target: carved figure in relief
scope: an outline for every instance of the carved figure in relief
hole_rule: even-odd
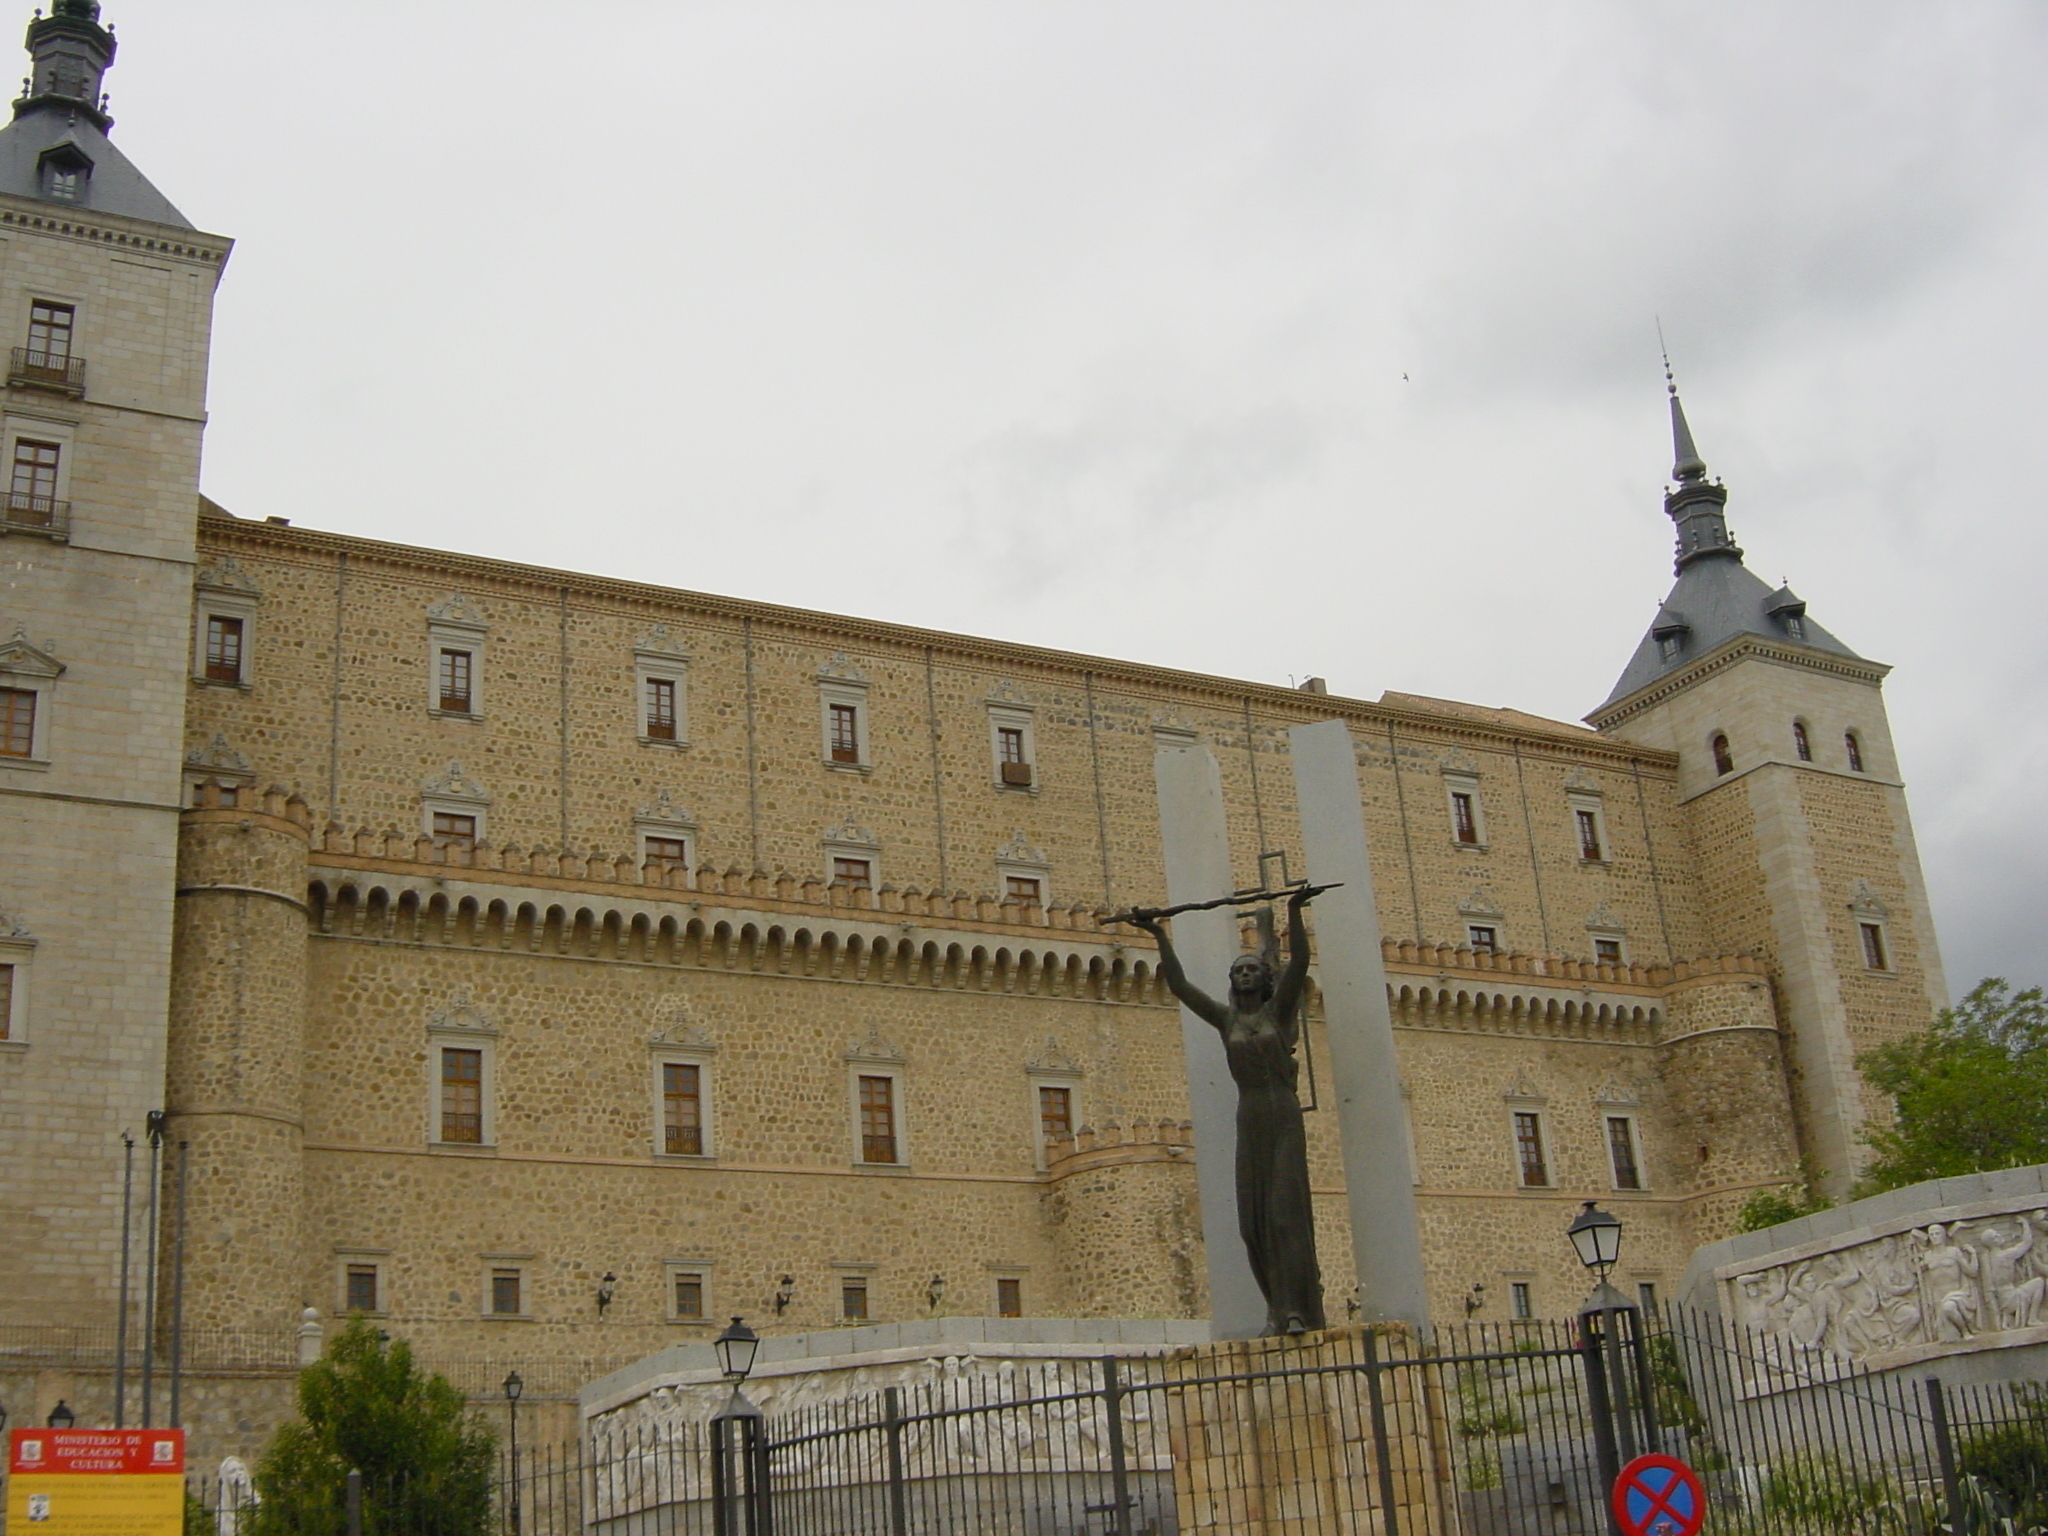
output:
[[[1980,1269],[1979,1251],[1953,1241],[1954,1224],[1935,1223],[1925,1230],[1919,1262],[1931,1303],[1932,1331],[1937,1342],[1959,1341],[1971,1337],[1979,1327],[1979,1298],[1976,1284]]]
[[[1987,1223],[1982,1234],[1984,1280],[1997,1329],[2015,1329],[2036,1326],[2040,1320],[2044,1294],[2048,1294],[2048,1281],[2038,1274],[2028,1275],[2026,1261],[2035,1248],[2037,1233],[2024,1213],[2014,1218],[2009,1235],[2002,1238],[1999,1226]]]
[[[1892,1235],[1871,1246],[1871,1256],[1866,1262],[1873,1289],[1873,1303],[1878,1315],[1868,1325],[1873,1350],[1894,1349],[1922,1341],[1922,1309],[1918,1270],[1906,1238]]]

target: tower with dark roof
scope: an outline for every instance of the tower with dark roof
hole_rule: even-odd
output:
[[[1881,690],[1888,667],[1861,657],[1816,621],[1788,584],[1774,588],[1750,571],[1726,521],[1727,489],[1707,474],[1674,383],[1669,390],[1675,461],[1663,508],[1677,530],[1676,580],[1606,701],[1586,719],[1602,732],[1678,753],[1681,801],[1699,869],[1701,917],[1718,944],[1768,958],[1798,1094],[1802,1148],[1836,1191],[1851,1181],[1869,1155],[1862,1138],[1871,1114],[1887,1112],[1855,1070],[1859,1051],[1924,1026],[1948,997]]]
[[[186,694],[205,663],[192,631],[198,485],[212,301],[230,243],[198,231],[110,141],[103,77],[117,50],[93,0],[60,0],[28,26],[29,74],[0,140],[0,358],[7,363],[0,439],[0,711],[0,1027],[0,1315],[94,1324],[111,1318],[120,1238],[121,1132],[142,1136],[146,1114],[163,1106]]]

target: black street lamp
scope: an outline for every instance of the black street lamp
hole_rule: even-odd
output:
[[[75,1422],[75,1414],[64,1400],[61,1399],[48,1416],[46,1423],[48,1428],[61,1431],[70,1429]]]
[[[509,1432],[509,1526],[512,1536],[518,1536],[521,1528],[521,1512],[517,1436],[517,1405],[523,1390],[523,1380],[516,1371],[509,1372],[501,1385],[508,1404]]]
[[[1602,1489],[1602,1507],[1607,1508],[1610,1530],[1621,1536],[1608,1496],[1625,1464],[1635,1459],[1641,1449],[1656,1450],[1658,1439],[1643,1350],[1640,1308],[1613,1288],[1607,1276],[1619,1257],[1623,1229],[1620,1220],[1589,1199],[1566,1232],[1582,1264],[1596,1275],[1596,1288],[1578,1313],[1579,1347],[1586,1375]],[[1635,1404],[1631,1403],[1631,1375],[1634,1379]],[[1641,1415],[1639,1444],[1637,1412]]]
[[[741,1386],[753,1368],[761,1340],[736,1316],[713,1343],[722,1373],[732,1384],[732,1397],[711,1421],[713,1536],[773,1536],[764,1414],[742,1394]]]

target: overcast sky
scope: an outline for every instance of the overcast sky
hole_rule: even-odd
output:
[[[1251,3],[562,0],[106,0],[122,51],[109,80],[120,143],[196,224],[239,240],[220,294],[205,489],[237,514],[1282,683],[1314,673],[1351,697],[1396,688],[1577,719],[1604,698],[1670,582],[1671,531],[1659,500],[1671,460],[1655,327],[1661,315],[1696,433],[1757,573],[1791,580],[1820,624],[1895,671],[1886,690],[1954,990],[1990,973],[2047,982],[2048,818],[2043,379],[2048,373],[2048,8],[2036,3]]]

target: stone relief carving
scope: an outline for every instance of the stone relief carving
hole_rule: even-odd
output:
[[[1492,898],[1491,894],[1482,888],[1478,888],[1460,902],[1457,909],[1461,916],[1470,917],[1499,918],[1503,915],[1503,910]]]
[[[1742,1328],[1788,1347],[1792,1354],[1880,1369],[1934,1355],[2034,1340],[2048,1331],[2048,1202],[2037,1195],[2010,1211],[1975,1209],[1979,1214],[1887,1231],[1846,1233],[1840,1246],[1741,1272],[1721,1271],[1732,1317]]]
[[[424,795],[445,799],[487,804],[489,800],[488,794],[480,784],[466,775],[459,761],[451,760],[443,774],[422,782],[421,790]]]
[[[1443,755],[1440,766],[1442,772],[1453,775],[1478,777],[1480,770],[1477,760],[1461,748],[1455,748]]]
[[[1889,909],[1881,900],[1868,880],[1859,877],[1852,886],[1849,910],[1859,917],[1882,920],[1889,916]]]
[[[222,556],[207,561],[200,566],[194,577],[194,587],[199,590],[237,593],[252,598],[261,598],[262,591],[232,557]]]
[[[254,775],[245,756],[231,747],[223,733],[216,733],[208,744],[187,754],[185,761],[188,768],[229,775]]]
[[[822,839],[825,844],[873,849],[879,846],[870,832],[849,816],[835,826],[828,828]]]
[[[432,623],[453,628],[484,630],[488,626],[482,611],[468,595],[458,591],[450,593],[428,607],[427,616]]]
[[[1563,786],[1568,792],[1597,795],[1602,793],[1602,785],[1583,765],[1574,765],[1565,778]]]
[[[901,1050],[884,1039],[877,1028],[873,1028],[864,1040],[847,1051],[844,1060],[855,1063],[864,1062],[883,1064],[904,1064],[905,1058]]]
[[[1011,839],[997,850],[996,858],[999,862],[1026,865],[1044,866],[1048,863],[1043,853],[1030,844],[1021,830],[1014,833]]]
[[[865,686],[869,681],[866,675],[842,652],[834,652],[817,673],[818,680]]]
[[[667,659],[688,659],[687,643],[683,637],[672,633],[665,623],[657,623],[642,633],[634,643],[635,654]]]
[[[467,991],[456,991],[447,1006],[432,1016],[428,1024],[429,1031],[436,1033],[462,1033],[496,1035],[498,1030],[494,1022],[480,1010]]]
[[[641,807],[636,813],[636,821],[679,826],[695,826],[695,819],[687,808],[674,803],[669,788],[659,788],[653,803]]]

